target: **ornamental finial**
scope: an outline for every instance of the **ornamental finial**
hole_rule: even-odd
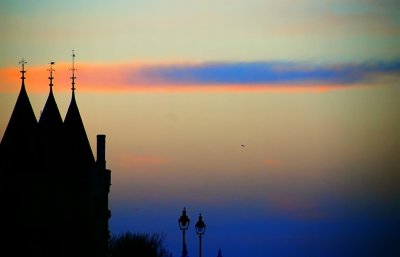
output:
[[[75,89],[75,81],[76,77],[75,74],[76,68],[75,70],[74,65],[75,55],[74,50],[72,50],[72,68],[70,69],[72,72],[72,77],[69,78],[72,80],[72,88],[71,88],[73,92]]]
[[[47,70],[50,71],[50,75],[49,80],[50,78],[50,83],[49,85],[52,89],[53,84],[52,79],[53,81],[53,77],[52,72],[56,70],[53,69],[53,66],[55,63],[53,60],[50,64],[50,69]]]
[[[25,64],[27,63],[23,57],[20,62],[18,63],[22,65],[22,70],[20,71],[22,76],[21,77],[22,81],[23,80],[25,79],[25,75],[24,74],[26,73],[25,68]]]

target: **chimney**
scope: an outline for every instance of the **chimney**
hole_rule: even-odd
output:
[[[97,135],[97,165],[100,169],[104,169],[106,168],[105,151],[105,135]]]

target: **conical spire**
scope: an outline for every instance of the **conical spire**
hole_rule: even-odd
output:
[[[72,72],[71,81],[72,79],[72,96],[71,100],[64,122],[64,126],[68,144],[67,154],[70,158],[69,159],[70,161],[75,163],[82,167],[92,166],[95,162],[93,154],[86,133],[75,98],[75,81],[76,77],[75,74],[75,70],[74,64],[75,54],[73,51],[72,58],[72,68],[70,69]]]
[[[62,127],[62,119],[55,100],[52,89],[53,85],[53,77],[52,72],[54,71],[53,66],[56,63],[52,62],[51,61],[49,70],[50,72],[50,76],[49,78],[50,82],[49,84],[50,88],[50,92],[47,100],[39,120],[39,128],[48,130],[57,129]]]
[[[19,141],[24,140],[24,138],[32,134],[35,129],[37,125],[37,121],[25,88],[25,82],[24,84],[25,76],[25,65],[27,62],[23,59],[18,63],[22,64],[21,77],[22,82],[20,92],[18,97],[16,103],[6,130],[2,139],[2,145],[6,145],[11,144],[15,141]]]

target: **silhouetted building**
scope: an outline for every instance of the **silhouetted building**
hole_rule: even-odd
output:
[[[37,121],[28,97],[25,86],[25,78],[24,61],[22,61],[22,84],[18,98],[0,145],[1,209],[1,225],[2,237],[0,255],[15,256],[78,256],[103,257],[107,256],[109,235],[108,222],[110,215],[110,211],[108,207],[108,197],[111,180],[111,171],[105,168],[105,135],[97,135],[97,160],[94,158],[77,105],[75,97],[75,84],[74,67],[72,67],[72,99],[63,122],[53,94],[52,64],[50,71],[50,92],[38,122]]]

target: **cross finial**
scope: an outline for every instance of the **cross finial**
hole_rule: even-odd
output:
[[[72,81],[72,88],[71,88],[73,92],[75,89],[75,80],[76,78],[75,73],[76,69],[74,68],[74,64],[75,54],[73,49],[72,51],[72,68],[70,69],[72,72],[72,77],[70,77]]]
[[[27,62],[26,62],[24,58],[22,58],[20,62],[18,63],[22,65],[22,70],[20,71],[22,76],[21,77],[22,81],[23,80],[25,79],[25,75],[24,75],[26,72],[24,67]]]
[[[50,71],[50,75],[49,80],[50,78],[50,82],[49,86],[52,87],[53,85],[52,81],[53,79],[52,72],[56,70],[53,69],[53,65],[56,63],[52,61],[50,64],[50,69],[47,70]]]

